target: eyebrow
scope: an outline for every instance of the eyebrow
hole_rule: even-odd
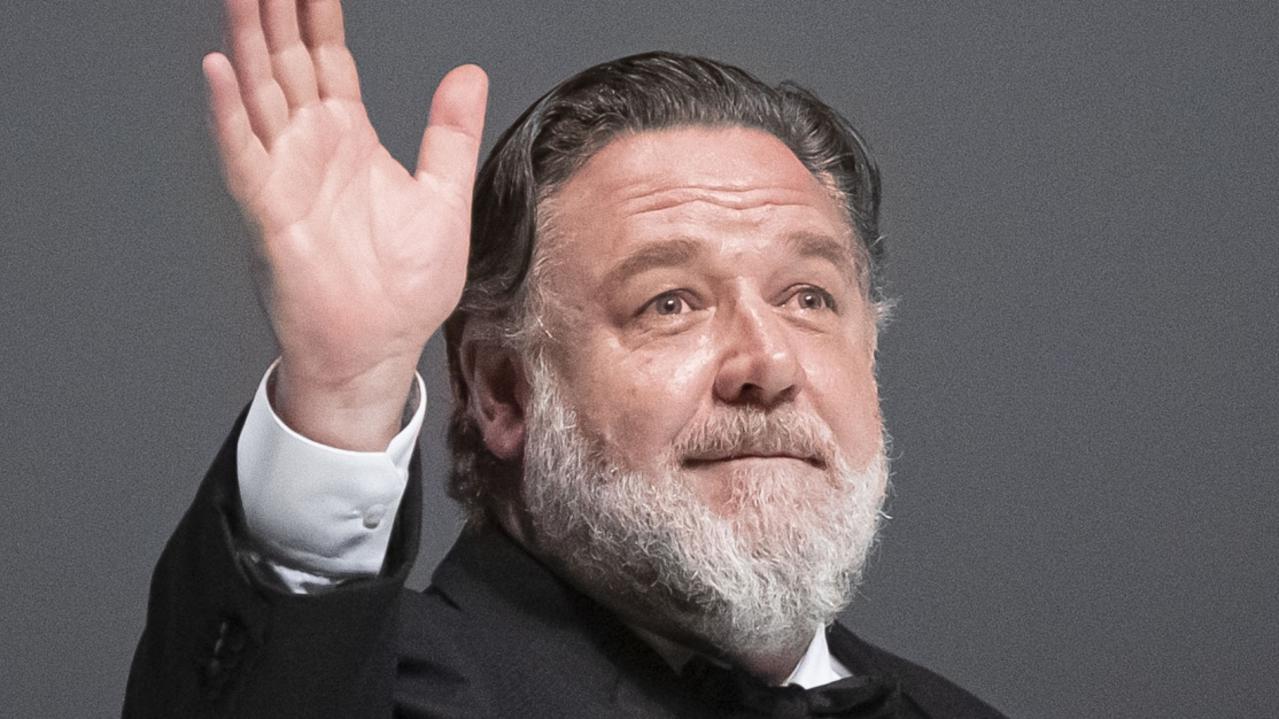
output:
[[[686,264],[702,253],[702,244],[693,239],[680,237],[651,243],[629,255],[606,274],[605,283],[609,285],[617,284],[629,277],[651,269],[676,266]]]
[[[677,237],[652,243],[630,254],[606,274],[604,279],[605,285],[615,285],[630,277],[648,270],[687,264],[704,252],[704,243],[687,237]],[[827,260],[839,271],[851,277],[856,277],[857,263],[854,254],[846,242],[826,234],[806,231],[798,231],[787,235],[780,240],[788,249],[802,257],[808,257]]]
[[[846,242],[826,234],[801,231],[788,234],[783,241],[795,252],[803,257],[812,257],[826,260],[850,277],[856,277],[858,265],[855,254]]]

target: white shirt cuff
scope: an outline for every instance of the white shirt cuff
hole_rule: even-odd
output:
[[[409,464],[425,414],[425,388],[421,376],[416,374],[412,417],[383,452],[362,452],[334,448],[311,440],[292,430],[278,417],[269,403],[268,386],[279,360],[275,361],[261,380],[242,429],[237,448],[237,473],[247,528],[252,540],[275,566],[335,578],[376,575],[382,567],[391,532],[407,482]]]

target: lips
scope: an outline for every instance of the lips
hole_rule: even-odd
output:
[[[820,457],[788,453],[780,453],[735,452],[727,453],[687,457],[683,461],[684,466],[694,469],[719,463],[747,460],[768,460],[785,459],[801,461],[819,469],[824,469],[826,465]]]

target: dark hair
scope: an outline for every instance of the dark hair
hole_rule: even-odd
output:
[[[532,105],[501,136],[479,172],[474,192],[471,244],[467,280],[459,305],[444,327],[455,403],[447,436],[453,456],[449,493],[467,507],[473,520],[481,517],[486,498],[485,483],[508,468],[489,452],[467,408],[468,396],[458,354],[465,325],[483,322],[494,340],[514,342],[530,313],[530,280],[538,234],[545,219],[538,216],[539,206],[574,174],[594,153],[620,134],[682,126],[735,126],[765,130],[780,139],[813,174],[832,187],[846,209],[856,237],[866,290],[873,303],[883,300],[880,281],[883,247],[878,231],[880,184],[878,169],[865,142],[847,120],[808,91],[788,81],[772,87],[739,68],[705,58],[656,51],[598,64],[562,82]]]

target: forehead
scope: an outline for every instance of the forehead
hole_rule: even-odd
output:
[[[851,226],[833,191],[810,172],[786,145],[769,133],[751,128],[690,126],[622,135],[598,150],[552,197],[550,211],[557,231],[552,234],[574,246],[573,251],[608,254],[620,242],[655,231],[706,228],[707,223],[727,232],[736,224],[753,231],[768,225],[786,225],[785,230],[838,235],[852,241]]]

